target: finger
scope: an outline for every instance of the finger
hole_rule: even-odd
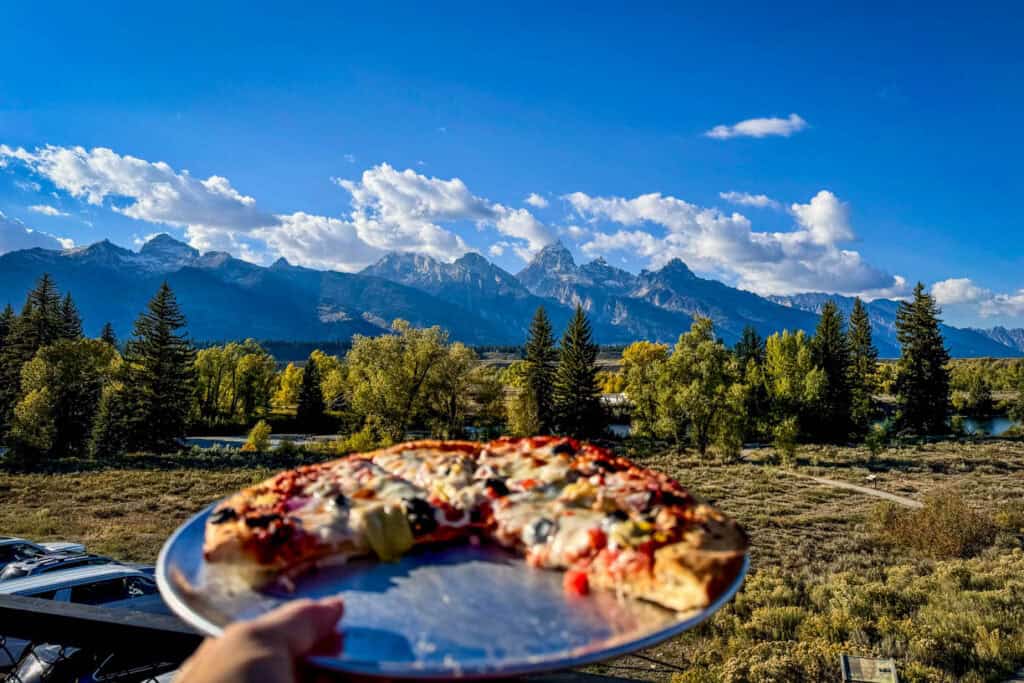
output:
[[[343,614],[343,601],[339,598],[329,598],[314,602],[310,600],[299,600],[291,602],[251,622],[250,627],[258,637],[271,641],[277,647],[284,647],[292,657],[303,656],[310,652],[318,642],[336,633],[336,627]]]

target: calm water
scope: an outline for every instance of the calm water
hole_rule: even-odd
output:
[[[992,436],[998,436],[1006,432],[1011,427],[1015,425],[1014,421],[1005,416],[997,416],[992,418],[978,419],[964,418],[964,425],[965,431],[970,434],[974,434],[980,432]]]

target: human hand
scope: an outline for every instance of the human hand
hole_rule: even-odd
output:
[[[340,598],[328,598],[317,601],[297,600],[286,604],[251,621],[235,623],[226,628],[220,637],[207,639],[183,665],[175,683],[290,683],[303,680],[304,659],[309,656],[337,654],[341,648],[341,636],[336,627],[343,614],[343,604]]]

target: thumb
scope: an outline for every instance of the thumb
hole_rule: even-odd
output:
[[[339,598],[326,598],[318,601],[306,600],[293,601],[262,616],[250,623],[251,630],[257,637],[271,642],[278,647],[284,646],[292,657],[297,657],[309,654],[317,644],[327,639],[337,636],[337,625],[343,614],[343,601]]]

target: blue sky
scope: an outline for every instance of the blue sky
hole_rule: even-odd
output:
[[[0,250],[59,237],[81,245],[107,237],[124,246],[163,230],[205,249],[223,249],[263,263],[282,255],[310,266],[355,270],[390,249],[426,252],[445,259],[475,248],[515,273],[545,241],[559,237],[583,260],[599,256],[631,270],[658,266],[677,255],[697,271],[765,294],[815,290],[897,296],[918,279],[933,287],[952,323],[1024,325],[1024,231],[1017,207],[1024,192],[1020,122],[1024,107],[1024,9],[1012,4],[918,8],[892,3],[843,10],[819,4],[780,6],[726,4],[704,7],[525,4],[501,8],[468,4],[437,7],[413,4],[307,6],[184,2],[152,7],[106,3],[4,3],[0,20],[8,28],[0,48],[0,228]]]

